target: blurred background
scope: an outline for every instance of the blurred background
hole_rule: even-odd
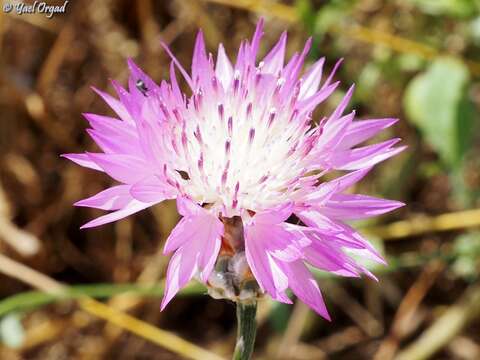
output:
[[[399,135],[409,147],[404,153],[377,166],[355,191],[405,201],[407,206],[387,216],[355,224],[386,256],[390,265],[372,269],[379,277],[378,284],[368,279],[354,281],[317,274],[333,319],[330,324],[298,302],[292,307],[264,300],[260,303],[258,338],[254,359],[480,359],[480,131],[478,111],[480,100],[480,0],[298,0],[282,1],[174,0],[170,1],[74,0],[67,3],[64,11],[47,18],[46,14],[17,14],[15,8],[7,11],[13,1],[3,1],[0,19],[0,359],[165,359],[230,357],[235,341],[235,305],[207,297],[203,288],[193,284],[160,314],[159,307],[167,258],[161,255],[162,244],[178,220],[175,204],[169,201],[122,221],[86,231],[78,227],[103,212],[71,206],[75,201],[93,195],[111,184],[110,178],[72,164],[58,155],[96,149],[87,134],[82,112],[113,114],[91,90],[90,85],[112,93],[109,78],[125,83],[127,75],[126,57],[133,57],[154,80],[166,78],[170,60],[160,46],[160,39],[167,43],[185,67],[189,67],[196,30],[202,27],[210,52],[222,41],[232,59],[242,39],[251,37],[259,17],[265,17],[266,25],[261,54],[265,53],[285,28],[289,32],[288,55],[300,49],[307,38],[313,35],[314,45],[308,62],[326,55],[329,70],[338,58],[346,58],[337,76],[343,85],[318,111],[317,117],[333,108],[350,84],[357,83],[353,104],[360,118],[397,117],[402,120],[375,140]],[[202,353],[168,337],[173,334],[204,349]],[[60,283],[71,286],[61,299],[56,294]],[[101,303],[86,303],[82,295],[100,299]],[[149,323],[162,330],[147,336]],[[65,1],[48,1],[48,5],[63,5]],[[120,315],[131,314],[138,322]]]

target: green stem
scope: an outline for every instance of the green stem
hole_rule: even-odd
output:
[[[237,316],[237,340],[233,356],[233,360],[249,360],[253,352],[256,333],[256,316],[257,304],[256,302],[248,303],[237,302],[237,306],[236,310]]]
[[[75,299],[87,296],[95,298],[106,298],[127,293],[139,296],[146,296],[159,297],[163,296],[164,285],[144,285],[131,283],[123,284],[113,284],[97,283],[99,284],[75,285],[68,287],[65,294],[59,295],[55,295],[39,291],[29,291],[17,294],[0,300],[0,317],[11,312],[31,310],[50,303],[70,299]],[[193,282],[180,291],[178,295],[192,295],[205,293],[205,287],[199,283]]]

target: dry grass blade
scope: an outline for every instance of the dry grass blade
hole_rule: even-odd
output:
[[[134,317],[112,308],[100,302],[85,297],[78,301],[79,305],[83,310],[118,326],[184,357],[197,360],[219,360],[223,358],[202,348],[190,343],[171,333],[157,328],[149,324]],[[0,272],[28,284],[33,287],[43,291],[60,295],[66,291],[66,287],[49,277],[25,265],[0,254]]]
[[[390,331],[390,333],[380,346],[379,349],[375,355],[374,360],[387,360],[392,358],[398,349],[399,343],[402,339],[418,325],[418,309],[425,296],[434,283],[438,276],[444,268],[444,264],[435,262],[425,268],[416,281],[410,288],[399,306],[394,318]]]
[[[225,5],[267,15],[272,15],[283,20],[291,22],[295,22],[299,20],[297,12],[294,8],[288,5],[278,3],[269,1],[243,0],[232,1],[230,0],[205,0],[203,1]]]
[[[112,308],[102,303],[89,298],[79,300],[79,304],[82,309],[96,316],[116,325],[137,335],[154,343],[185,357],[190,359],[207,360],[219,360],[223,358],[190,343],[171,333],[160,329],[129,315]]]
[[[302,302],[298,301],[295,305],[292,313],[286,330],[279,347],[278,348],[276,356],[279,359],[286,359],[291,358],[292,351],[298,343],[305,325],[309,312],[311,311],[309,307]]]
[[[467,289],[461,297],[459,301],[453,305],[423,333],[417,341],[398,354],[395,360],[418,360],[427,359],[448,344],[464,327],[477,318],[480,314],[480,285],[476,284]]]
[[[427,233],[442,231],[446,231],[480,226],[480,209],[474,209],[449,213],[436,216],[427,216],[423,215],[412,219],[399,221],[383,226],[377,226],[365,228],[364,231],[373,235],[375,235],[385,240],[390,240],[419,235]]]
[[[338,306],[370,337],[377,337],[383,333],[383,325],[378,321],[357,301],[351,296],[347,292],[342,286],[331,283],[332,284],[324,285],[326,289],[325,293],[329,296],[330,300]]]

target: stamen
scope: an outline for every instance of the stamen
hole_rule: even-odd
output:
[[[250,119],[252,114],[253,104],[250,102],[247,106],[246,115],[247,119]]]
[[[203,143],[200,129],[198,125],[197,125],[196,129],[194,133],[194,134],[195,137],[201,146]]]
[[[270,128],[275,118],[276,114],[276,108],[272,108],[271,110],[270,108],[269,114],[268,127],[269,128]]]
[[[218,107],[218,113],[221,121],[222,120],[223,122],[224,112],[224,108],[223,104],[219,104]]]
[[[233,129],[233,119],[231,115],[228,119],[228,133],[230,137],[232,137]]]
[[[227,140],[225,143],[225,152],[227,156],[229,155],[230,151],[231,144],[230,140]]]
[[[253,128],[251,128],[249,132],[249,144],[250,146],[253,142],[255,135],[255,129]]]

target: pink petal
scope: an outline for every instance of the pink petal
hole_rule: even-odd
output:
[[[170,80],[172,88],[173,94],[172,94],[176,102],[183,104],[183,96],[178,83],[176,76],[175,69],[175,65],[173,61],[171,61],[170,66]]]
[[[179,70],[182,75],[187,82],[190,88],[194,90],[194,88],[192,80],[186,71],[182,66],[178,60],[173,54],[167,45],[163,42],[161,42],[161,45],[170,57]]]
[[[176,202],[178,211],[181,215],[186,217],[191,216],[196,216],[206,211],[206,210],[191,200],[185,197],[178,197]]]
[[[296,262],[282,263],[282,267],[288,276],[289,282],[289,287],[298,298],[313,309],[321,316],[331,322],[331,319],[326,308],[321,292],[316,281],[313,276],[301,260]]]
[[[200,273],[200,278],[205,284],[208,279],[212,271],[218,256],[221,245],[221,238],[224,233],[224,228],[223,223],[214,216],[210,214],[202,216],[203,225],[201,231],[195,235],[199,243],[200,251],[199,263]]]
[[[134,156],[122,154],[118,154],[88,153],[89,158],[102,168],[106,173],[119,182],[130,184],[137,182],[149,175],[150,170],[144,160]]]
[[[130,146],[129,142],[123,139],[121,140],[110,135],[91,129],[87,129],[86,131],[104,153],[114,153],[127,154],[133,151],[137,154],[138,147],[134,148],[135,147]]]
[[[132,197],[130,194],[130,185],[118,185],[109,188],[100,192],[93,196],[79,201],[74,204],[76,206],[91,207],[106,210],[116,210],[124,208],[128,204],[132,201]]]
[[[282,222],[286,220],[292,214],[293,208],[293,203],[287,203],[275,209],[269,211],[261,212],[255,214],[253,220],[256,223],[273,224]]]
[[[140,80],[143,82],[148,92],[157,89],[158,89],[158,85],[147,75],[139,68],[130,57],[127,61],[128,65],[131,75],[129,82],[134,85],[129,87],[130,93],[134,92],[140,98],[144,96],[138,89],[137,85],[137,81]]]
[[[136,200],[132,200],[127,206],[122,209],[115,211],[97,218],[87,223],[80,227],[82,229],[95,227],[101,225],[119,220],[133,214],[151,206],[155,203],[143,203]]]
[[[353,94],[355,87],[355,85],[351,85],[347,92],[339,104],[331,115],[325,127],[325,130],[327,130],[328,126],[329,123],[337,119],[342,115],[349,103]]]
[[[298,102],[297,107],[302,115],[310,112],[314,110],[317,105],[318,105],[330,96],[335,90],[338,86],[340,82],[336,82],[324,88],[323,88],[311,96],[302,100]]]
[[[219,44],[217,56],[217,61],[215,71],[216,76],[219,80],[225,90],[228,88],[233,77],[233,69],[232,65],[225,52],[225,50],[222,44]]]
[[[302,51],[300,55],[296,55],[292,57],[287,66],[283,69],[282,73],[282,77],[288,80],[286,82],[291,84],[290,87],[286,84],[289,89],[296,83],[299,75],[304,63],[305,59],[309,52],[311,47],[312,42],[312,38],[310,36],[306,42]]]
[[[273,299],[286,303],[291,303],[291,301],[285,293],[286,285],[286,276],[277,265],[266,251],[264,244],[268,235],[264,226],[246,226],[244,230],[245,232],[245,250],[248,264],[258,283],[262,290],[268,292]]]
[[[299,217],[301,221],[310,227],[325,231],[331,233],[337,233],[342,231],[342,227],[339,226],[333,221],[326,216],[322,214],[317,210],[312,209],[308,208],[306,209],[299,209],[295,211],[295,215]]]
[[[405,146],[395,148],[391,147],[401,139],[392,139],[381,143],[348,150],[339,151],[333,154],[329,162],[332,167],[339,170],[356,170],[367,167],[371,167],[376,164],[399,153],[405,149]]]
[[[83,153],[79,154],[75,153],[72,153],[68,154],[63,154],[60,156],[68,159],[81,166],[100,171],[105,171],[93,161],[91,159],[88,155]]]
[[[143,202],[159,202],[171,198],[175,198],[175,190],[169,185],[162,181],[156,176],[150,176],[146,178],[141,180],[133,185],[130,190],[130,194],[136,199]]]
[[[300,100],[313,96],[317,91],[321,80],[325,58],[321,58],[311,66],[307,72],[302,79],[302,84],[300,88],[299,99]]]
[[[344,138],[341,144],[341,148],[345,149],[350,148],[367,140],[374,136],[381,131],[391,126],[396,123],[399,119],[373,119],[371,120],[366,120],[356,121],[350,124],[349,128],[347,130]]]
[[[174,229],[173,229],[164,246],[164,254],[168,254],[182,246],[189,241],[202,237],[203,233],[204,242],[203,246],[206,246],[210,239],[215,239],[223,234],[223,223],[216,217],[203,209],[197,213],[183,217]]]
[[[129,135],[133,137],[135,136],[135,127],[130,124],[112,117],[90,113],[83,113],[83,115],[89,123],[92,128],[99,131],[109,133],[107,132],[123,133],[127,136]]]
[[[304,250],[306,261],[315,267],[321,270],[332,273],[336,275],[348,277],[360,277],[359,273],[356,268],[352,264],[353,260],[343,253],[340,247],[336,247],[332,244],[329,244],[328,241],[323,242],[313,241],[311,246]]]
[[[361,236],[361,234],[354,229],[348,225],[339,221],[336,221],[336,225],[343,228],[343,232],[335,235],[336,239],[332,240],[335,242],[341,243],[346,249],[351,250],[360,250],[364,249],[363,256],[370,260],[377,262],[381,264],[386,265],[386,261],[365,238]]]
[[[362,219],[383,214],[394,210],[406,204],[396,201],[383,199],[357,194],[335,194],[325,203],[321,210],[326,216],[336,219]]]
[[[322,86],[320,90],[321,91],[330,86],[331,82],[339,67],[342,63],[343,62],[343,58],[342,58],[337,61],[327,79],[323,85]]]
[[[371,169],[371,166],[360,170],[353,171],[343,176],[327,182],[320,184],[315,191],[311,192],[305,196],[302,200],[309,204],[314,204],[318,205],[322,204],[328,200],[332,196],[336,193],[342,192],[349,188],[362,179]]]
[[[165,289],[164,297],[163,297],[161,305],[161,310],[163,310],[180,289],[186,285],[190,281],[197,271],[196,264],[196,257],[198,257],[198,253],[187,247],[182,247],[176,251],[170,260],[167,271]]]
[[[333,118],[326,123],[323,129],[323,132],[319,139],[318,143],[315,146],[314,151],[320,154],[324,153],[327,154],[328,152],[335,151],[337,146],[342,143],[345,136],[345,130],[349,127],[353,120],[355,115],[355,111],[349,114],[339,118],[340,119],[333,119]]]
[[[93,87],[92,88],[98,95],[102,97],[102,98],[122,120],[133,125],[135,123],[131,116],[129,112],[126,108],[124,104],[107,93]]]
[[[254,65],[260,42],[261,38],[264,34],[263,30],[264,24],[264,19],[260,18],[258,22],[251,42],[250,53],[250,58],[253,63],[252,65]]]
[[[193,55],[192,62],[192,79],[195,84],[197,84],[197,81],[201,81],[202,85],[205,82],[201,80],[207,79],[210,80],[211,76],[209,73],[210,67],[207,58],[203,33],[200,29],[197,34]]]
[[[250,234],[258,239],[259,238],[263,238],[263,249],[279,260],[288,262],[297,260],[302,257],[302,253],[300,243],[302,239],[303,235],[297,232],[289,231],[287,227],[282,224],[251,224],[246,226]],[[261,240],[255,240],[258,242]]]
[[[219,219],[204,210],[202,215],[188,219],[184,218],[177,226],[172,233],[166,243],[164,252],[168,252],[179,246],[172,257],[167,270],[166,289],[161,308],[162,310],[179,290],[199,271],[201,280],[206,282],[212,270],[218,255],[221,243],[221,237],[223,234],[223,225]]]
[[[286,46],[287,37],[287,33],[283,32],[278,42],[266,56],[263,60],[264,64],[262,71],[264,73],[268,73],[275,74],[282,69],[284,62]]]

